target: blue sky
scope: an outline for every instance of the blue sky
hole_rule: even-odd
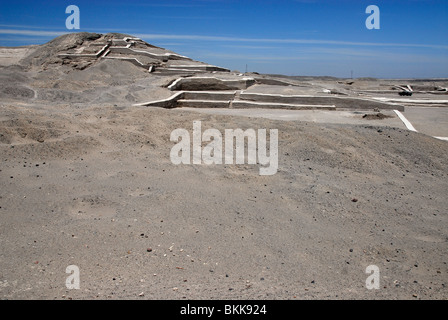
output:
[[[325,75],[341,77],[350,77],[352,69],[355,77],[410,78],[448,78],[448,0],[442,0],[333,0],[290,0],[286,1],[212,0],[171,1],[167,0],[139,1],[81,1],[77,0],[63,1],[0,1],[0,46],[14,46],[44,43],[61,34],[82,31],[103,33],[120,32],[135,35],[152,44],[166,48],[198,60],[235,70],[245,71],[247,65],[248,70],[263,73],[276,73],[290,75]],[[67,30],[64,23],[69,15],[65,13],[66,7],[72,4],[80,8],[80,30]],[[377,5],[380,10],[380,30],[368,30],[364,24],[369,15],[365,12],[368,5]]]

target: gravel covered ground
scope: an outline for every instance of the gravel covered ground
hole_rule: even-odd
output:
[[[447,177],[448,143],[402,129],[364,125],[353,126],[198,114],[193,112],[129,107],[92,107],[81,111],[53,112],[45,107],[2,106],[0,116],[1,139],[0,192],[1,297],[10,299],[113,298],[197,299],[240,298],[295,299],[328,298],[447,299]],[[176,127],[192,130],[193,120],[202,120],[203,129],[214,128],[223,132],[227,128],[274,128],[279,130],[279,169],[274,176],[259,176],[258,165],[172,165],[169,155],[173,143],[168,136]],[[70,265],[80,266],[81,290],[67,290],[65,268]],[[380,267],[380,290],[366,290],[367,265]]]

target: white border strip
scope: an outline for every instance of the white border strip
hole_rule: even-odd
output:
[[[402,121],[404,123],[408,130],[416,132],[418,132],[413,126],[404,116],[400,111],[396,110],[394,110],[394,111]],[[440,140],[447,141],[448,141],[448,137],[439,137],[434,136],[432,137]]]
[[[408,130],[416,132],[418,132],[413,126],[404,116],[401,112],[397,110],[393,110],[402,121],[404,123]]]

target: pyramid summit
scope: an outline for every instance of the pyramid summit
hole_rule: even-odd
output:
[[[23,65],[46,66],[53,64],[65,64],[81,70],[87,68],[99,61],[106,59],[123,61],[127,61],[139,67],[159,74],[188,73],[195,72],[218,71],[230,72],[228,69],[210,65],[199,61],[195,61],[190,58],[162,48],[149,44],[141,39],[127,34],[117,33],[100,34],[96,33],[80,32],[60,36],[41,46],[29,56],[22,60]]]

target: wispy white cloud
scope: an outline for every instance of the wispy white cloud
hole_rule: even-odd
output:
[[[137,37],[149,39],[165,39],[188,40],[216,41],[225,42],[267,43],[290,44],[310,44],[333,45],[358,46],[392,47],[410,47],[421,48],[444,49],[448,49],[448,45],[422,44],[396,43],[383,43],[363,42],[345,41],[329,40],[307,39],[292,39],[270,38],[249,38],[233,37],[215,36],[193,35],[162,34],[137,34]]]
[[[0,37],[0,41],[17,42],[25,42],[23,41],[32,42],[30,43],[35,42],[42,40],[42,38],[38,37],[33,37],[25,38],[19,37],[21,38],[6,38]]]
[[[448,45],[424,44],[398,43],[365,42],[331,40],[309,39],[293,39],[271,38],[252,38],[236,37],[216,36],[194,35],[164,34],[150,34],[144,33],[142,34],[135,34],[135,36],[145,39],[158,40],[179,40],[200,41],[223,42],[237,42],[252,43],[273,44],[292,44],[315,45],[353,46],[374,47],[387,47],[420,48],[441,49],[448,50]],[[69,33],[68,31],[56,31],[34,30],[4,29],[0,29],[0,34],[5,34],[23,36],[31,36],[54,37]]]
[[[199,54],[203,57],[234,60],[259,62],[266,61],[272,62],[281,61],[324,61],[328,62],[333,61],[356,61],[371,62],[376,61],[400,63],[411,63],[415,64],[430,63],[438,63],[442,65],[447,63],[448,59],[446,56],[438,55],[432,55],[404,53],[385,52],[381,52],[369,50],[361,50],[345,48],[334,48],[315,47],[311,48],[303,48],[296,50],[289,50],[287,55],[277,54],[271,54],[265,55],[261,54],[239,53],[203,52]]]
[[[253,45],[242,45],[226,44],[222,44],[221,47],[226,48],[244,49],[263,50],[278,49],[281,47],[272,45],[272,46]]]
[[[40,29],[38,30],[47,29],[53,30],[58,29],[62,29],[64,28],[59,28],[52,26],[38,26],[26,25],[8,24],[0,24],[0,27],[3,28],[12,28],[33,29]]]
[[[62,35],[68,33],[66,30],[66,32],[60,31],[52,31],[32,30],[26,30],[6,29],[0,29],[0,34],[20,35],[29,36],[35,36],[50,37],[54,37]]]
[[[298,55],[296,56],[283,56],[275,55],[263,56],[259,56],[247,54],[231,54],[212,52],[207,52],[209,53],[205,53],[201,54],[202,56],[207,57],[225,59],[249,60],[256,61],[283,61],[302,60],[303,58]]]

